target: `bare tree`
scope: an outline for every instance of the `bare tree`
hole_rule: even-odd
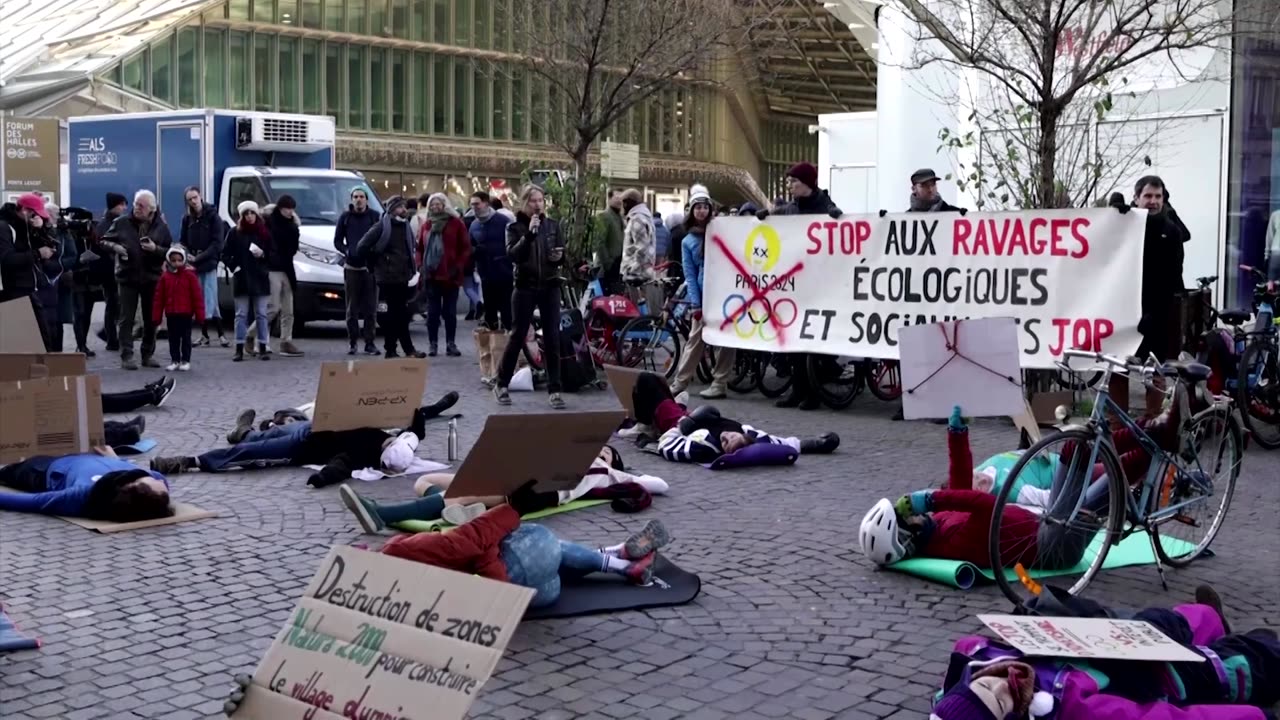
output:
[[[917,52],[911,63],[919,68],[934,62],[954,66],[980,86],[968,103],[970,129],[944,130],[942,141],[953,149],[976,147],[981,165],[970,163],[962,180],[985,186],[986,198],[1006,205],[1010,199],[1024,207],[1059,207],[1088,203],[1112,163],[1124,162],[1090,140],[1093,123],[1107,116],[1119,97],[1150,89],[1153,74],[1167,80],[1200,75],[1205,48],[1219,47],[1236,32],[1229,3],[1218,0],[897,0],[915,22]]]

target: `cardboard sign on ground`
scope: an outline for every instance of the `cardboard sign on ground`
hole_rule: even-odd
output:
[[[1022,388],[1017,324],[1012,317],[953,321],[907,327],[899,331],[903,410],[905,419],[947,418],[957,404],[969,417],[1018,416],[1027,409]]]
[[[87,371],[87,364],[85,356],[79,353],[0,353],[0,382],[9,382],[41,378],[85,375]]]
[[[570,490],[578,485],[593,461],[622,420],[621,410],[558,413],[490,415],[480,436],[470,451],[446,492],[446,497],[505,496],[531,479],[537,480],[536,488],[540,491]]]
[[[339,431],[366,427],[381,428],[405,428],[411,424],[414,412],[419,406],[424,395],[427,376],[427,361],[423,359],[390,359],[362,361],[328,362],[322,364],[319,386],[313,412],[313,431]]]
[[[1077,618],[1000,615],[978,615],[979,619],[1008,643],[1027,655],[1058,657],[1099,658],[1144,661],[1185,662],[1204,662],[1203,657],[1175,642],[1151,624],[1143,621],[1096,618]]]
[[[248,720],[275,720],[293,717],[331,718],[376,716],[409,720],[461,720],[496,666],[534,593],[531,589],[348,547],[332,547],[290,618],[260,662],[244,700],[233,717]]]
[[[96,376],[79,375],[0,383],[0,464],[19,462],[35,455],[59,456],[90,451],[93,446],[104,444],[100,379]]]
[[[27,297],[0,303],[0,353],[44,353],[46,349],[31,302]]]
[[[614,365],[605,365],[604,368],[610,387],[625,410],[628,417],[635,418],[635,411],[633,397],[633,391],[638,379],[646,370],[639,368],[632,368]]]
[[[173,503],[174,512],[172,516],[150,520],[122,523],[78,517],[64,516],[55,516],[61,519],[91,531],[106,534],[162,526],[215,517],[219,514],[215,511],[208,511],[186,503]],[[0,485],[0,493],[19,493],[20,491]]]

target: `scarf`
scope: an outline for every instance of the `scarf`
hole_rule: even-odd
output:
[[[443,260],[444,254],[443,231],[447,222],[451,217],[447,212],[432,212],[428,216],[430,222],[428,238],[424,244],[424,270],[428,273],[434,273],[440,266]]]
[[[910,197],[910,210],[917,212],[930,212],[935,211],[941,206],[943,201],[940,197],[936,200],[932,201],[927,201],[912,194]]]

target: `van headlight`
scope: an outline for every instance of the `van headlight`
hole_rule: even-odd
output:
[[[299,243],[299,252],[309,259],[319,263],[334,265],[341,264],[343,256],[336,252],[309,245],[305,243]]]

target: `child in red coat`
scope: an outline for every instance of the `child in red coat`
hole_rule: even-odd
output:
[[[194,271],[188,266],[185,250],[180,246],[174,246],[167,252],[165,268],[157,284],[152,306],[153,321],[158,325],[163,315],[167,317],[167,332],[170,349],[171,361],[166,370],[189,371],[192,345],[191,338],[194,325],[205,321],[205,305],[199,280]]]

